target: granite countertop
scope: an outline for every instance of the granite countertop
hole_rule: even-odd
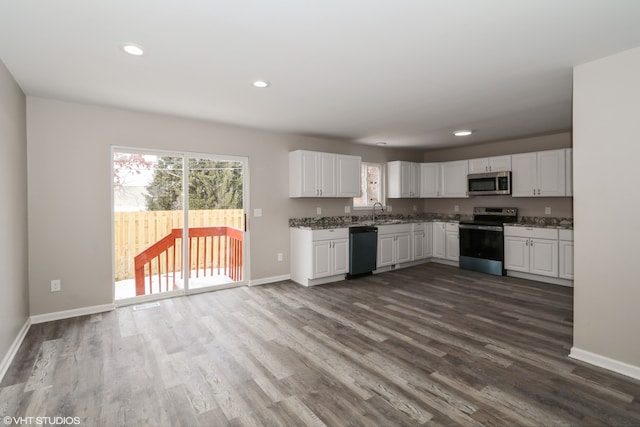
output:
[[[293,218],[289,219],[289,227],[312,230],[339,228],[347,228],[352,226],[365,225],[373,225],[371,215],[351,216],[321,217]],[[440,221],[441,222],[455,222],[473,220],[471,215],[433,213],[424,213],[416,215],[393,215],[385,214],[376,216],[375,225],[380,226],[384,225],[397,224],[419,223]],[[521,217],[519,221],[515,223],[508,223],[509,226],[546,228],[567,229],[573,229],[573,218],[537,217]]]
[[[325,217],[297,218],[293,218],[289,219],[289,227],[296,228],[313,230],[337,228],[347,228],[352,226],[365,225],[375,225],[377,226],[399,224],[420,223],[437,221],[450,222],[456,222],[471,219],[469,215],[451,214],[442,214],[430,213],[412,216],[404,215],[393,215],[385,214],[376,216],[375,224],[372,223],[371,215],[353,216]]]
[[[520,227],[552,228],[557,229],[566,229],[573,230],[573,219],[571,218],[538,217],[521,217],[518,222],[514,223],[504,224],[506,225]]]

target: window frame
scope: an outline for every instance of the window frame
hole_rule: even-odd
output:
[[[361,175],[363,171],[363,168],[367,168],[371,166],[377,166],[379,169],[379,201],[384,207],[386,204],[386,197],[385,186],[386,172],[385,163],[379,162],[363,162],[361,164]],[[367,192],[368,185],[364,182],[361,182],[361,188],[362,196],[352,198],[352,205],[354,210],[368,210],[372,209],[375,202],[370,204],[369,201],[369,196]],[[366,205],[356,203],[356,200],[361,198],[368,200]]]

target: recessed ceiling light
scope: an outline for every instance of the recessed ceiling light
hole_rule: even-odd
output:
[[[383,146],[387,145],[387,142],[381,141],[382,142],[378,142],[375,144],[379,146]]]
[[[252,85],[257,88],[266,88],[270,86],[270,82],[269,82],[265,80],[257,80],[253,82]]]
[[[122,45],[122,49],[127,53],[136,56],[140,56],[144,54],[144,53],[143,49],[139,46],[134,44],[128,44],[130,43]]]
[[[456,136],[468,136],[472,134],[474,132],[471,130],[458,130],[453,132],[453,134]]]

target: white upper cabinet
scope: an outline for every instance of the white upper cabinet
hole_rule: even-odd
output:
[[[469,160],[469,174],[482,173],[492,172],[511,171],[511,156],[508,155],[504,156],[499,156],[483,158],[473,159]]]
[[[462,161],[456,161],[436,163],[421,163],[421,172],[420,197],[425,198],[467,198],[467,185],[468,163],[467,159]]]
[[[441,163],[441,190],[440,197],[451,198],[464,198],[468,197],[467,192],[467,185],[468,163],[467,159],[462,161],[445,162]]]
[[[512,156],[512,197],[553,197],[566,196],[566,154],[564,149],[518,154]]]
[[[573,196],[573,160],[572,149],[568,148],[570,149],[565,149],[565,162],[566,168],[565,172],[566,180],[566,196]]]
[[[440,196],[440,163],[421,163],[421,174],[420,197],[427,198],[435,198]]]
[[[289,153],[289,197],[357,197],[360,192],[360,157],[346,156],[320,152],[298,150]]]
[[[387,163],[387,197],[392,198],[415,198],[420,197],[421,166],[417,163],[401,161],[393,161]]]
[[[361,185],[360,181],[361,177],[361,158],[357,156],[340,155],[336,155],[337,173],[337,197],[359,197],[361,194]]]

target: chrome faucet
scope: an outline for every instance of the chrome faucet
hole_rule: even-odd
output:
[[[372,213],[372,220],[375,224],[375,209],[377,205],[379,205],[382,213],[383,211],[384,213],[384,207],[380,202],[376,202],[375,204],[374,202]]]

